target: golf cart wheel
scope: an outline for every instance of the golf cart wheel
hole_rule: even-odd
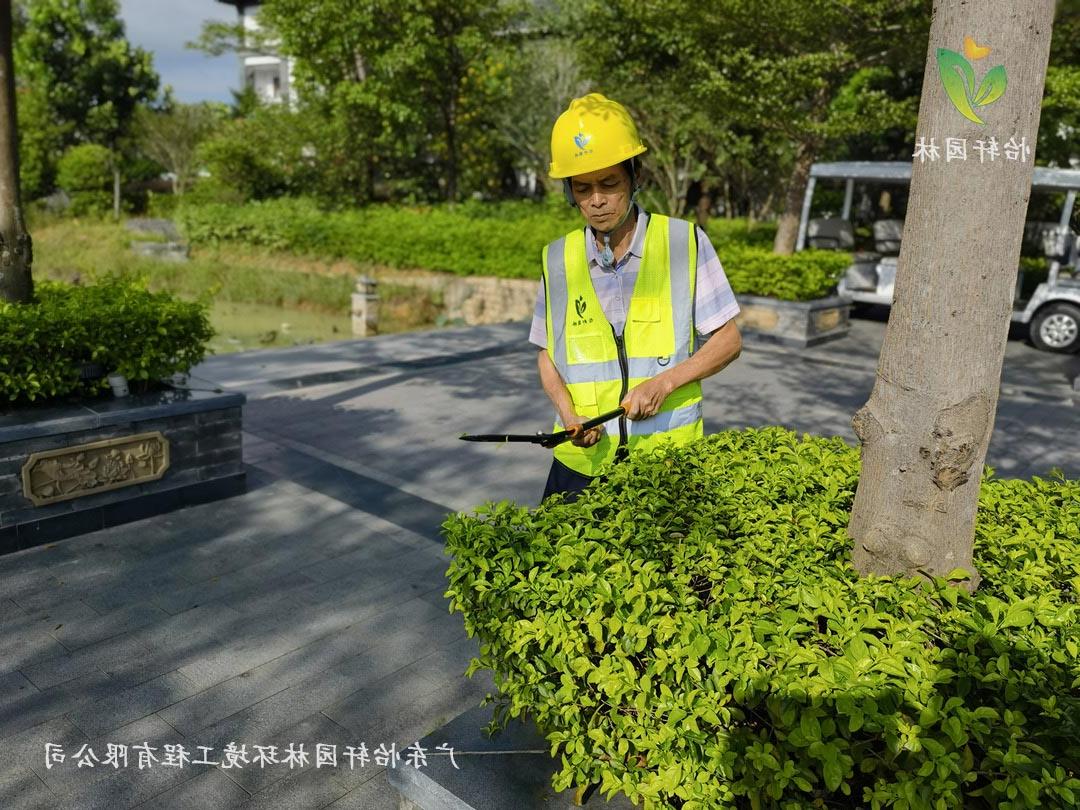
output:
[[[1080,307],[1068,303],[1058,302],[1049,305],[1039,311],[1032,321],[1030,329],[1030,337],[1037,349],[1058,353],[1076,352],[1080,347]]]

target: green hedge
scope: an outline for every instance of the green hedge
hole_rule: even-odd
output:
[[[419,268],[465,275],[486,275],[513,278],[538,278],[543,245],[582,224],[579,216],[559,201],[486,203],[410,208],[380,205],[354,210],[327,213],[310,200],[289,198],[237,205],[217,204],[181,205],[176,215],[192,243],[211,244],[233,242],[322,257],[344,258],[396,268]],[[788,300],[805,300],[829,295],[851,258],[849,254],[810,250],[793,256],[779,256],[770,252],[775,226],[767,224],[748,225],[745,220],[711,219],[707,229],[736,293],[772,296]]]
[[[983,579],[974,596],[943,581],[857,576],[851,565],[846,527],[858,476],[858,452],[839,439],[810,438],[772,427],[716,434],[693,446],[633,456],[571,505],[552,498],[533,511],[502,502],[445,521],[451,609],[463,612],[467,631],[481,640],[481,655],[469,668],[491,668],[501,691],[494,724],[528,713],[546,735],[558,764],[555,788],[600,782],[606,795],[622,791],[648,808],[819,807],[972,808],[1075,807],[1080,794],[1080,481],[983,479],[976,533],[976,562]]]
[[[355,261],[399,268],[417,268],[466,275],[486,275],[513,278],[538,278],[541,250],[548,241],[576,226],[575,214],[567,208],[524,201],[494,205],[467,203],[452,208],[445,206],[410,208],[381,205],[340,212],[326,212],[307,199],[284,198],[238,206],[211,204],[179,207],[177,218],[192,243],[238,242],[321,257],[348,258]]]
[[[774,254],[767,248],[730,244],[718,250],[725,272],[735,293],[772,297],[790,301],[804,301],[825,297],[834,293],[838,281],[853,259],[849,253],[823,250],[807,250],[788,255]]]
[[[49,399],[74,393],[92,395],[107,387],[106,379],[80,381],[80,370],[85,363],[101,364],[107,373],[118,373],[127,377],[134,391],[147,386],[150,382],[188,369],[202,360],[212,331],[204,305],[179,300],[167,293],[153,293],[129,280],[111,279],[92,286],[76,286],[38,281],[33,304],[0,304],[0,396],[10,401]]]

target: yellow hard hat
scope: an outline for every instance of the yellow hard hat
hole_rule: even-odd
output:
[[[551,141],[552,161],[548,172],[552,178],[567,178],[616,165],[646,151],[632,119],[624,106],[598,93],[593,93],[572,100],[567,110],[560,115],[553,127]]]

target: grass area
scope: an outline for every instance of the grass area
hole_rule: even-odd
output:
[[[210,346],[217,353],[253,348],[291,345],[351,338],[350,299],[356,276],[366,273],[383,276],[351,260],[302,257],[286,252],[240,245],[193,246],[190,261],[180,262],[137,256],[129,249],[132,242],[144,239],[144,234],[131,233],[122,224],[90,220],[41,218],[30,224],[34,245],[34,273],[36,278],[88,283],[110,274],[144,277],[152,290],[166,290],[211,304],[211,320],[218,334]],[[388,333],[434,327],[439,315],[439,302],[423,291],[402,283],[383,280],[380,286],[380,331]]]

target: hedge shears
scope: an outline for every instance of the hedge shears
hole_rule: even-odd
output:
[[[534,434],[495,434],[463,435],[458,438],[467,441],[494,442],[518,442],[538,444],[546,448],[552,448],[573,438],[579,431],[583,433],[588,430],[625,414],[625,409],[620,407],[614,410],[596,417],[570,429],[553,433],[538,432]]]

